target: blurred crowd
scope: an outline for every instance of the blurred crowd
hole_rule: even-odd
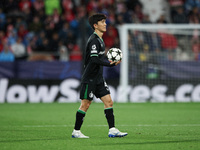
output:
[[[169,6],[170,14],[168,20],[163,12],[156,21],[152,21],[149,16],[150,15],[144,12],[142,0],[0,0],[0,61],[31,60],[54,60],[67,61],[69,60],[74,61],[82,59],[82,52],[85,46],[87,39],[93,31],[91,29],[87,20],[91,14],[99,12],[107,15],[107,31],[103,37],[107,50],[111,47],[120,47],[120,42],[117,27],[115,26],[127,23],[144,24],[165,24],[169,23],[180,24],[199,24],[200,18],[200,0],[168,0],[167,2]],[[162,42],[163,38],[172,40],[173,49],[177,47],[176,37],[172,35],[160,35],[154,34],[146,36],[135,32],[130,34],[131,43],[130,46],[134,49],[148,49],[151,51],[157,51],[160,49],[166,49],[170,46],[166,42]],[[194,51],[200,52],[200,46],[198,36],[194,42],[195,44]],[[138,41],[150,36],[151,38],[150,44],[146,43],[143,45]],[[154,41],[158,42],[157,46],[153,45]]]

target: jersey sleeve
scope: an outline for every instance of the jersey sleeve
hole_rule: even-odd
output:
[[[111,64],[108,62],[103,61],[97,57],[92,57],[91,60],[91,62],[98,65],[111,67],[115,66],[115,63]]]
[[[89,47],[88,47],[90,51],[91,63],[104,66],[108,66],[111,67],[116,65],[114,64],[111,65],[110,62],[106,62],[101,60],[98,56],[99,56],[100,48],[100,44],[98,40],[96,39],[94,39],[89,45]]]
[[[89,44],[90,56],[91,57],[98,57],[98,54],[100,50],[100,42],[99,44],[98,40],[94,39],[96,40],[94,40]]]

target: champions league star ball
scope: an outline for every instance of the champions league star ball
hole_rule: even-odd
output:
[[[113,62],[117,62],[121,60],[122,58],[122,51],[118,48],[112,48],[108,50],[107,55],[108,60]]]

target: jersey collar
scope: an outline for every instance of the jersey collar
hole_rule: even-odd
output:
[[[94,34],[96,34],[102,41],[104,40],[100,37],[98,35],[95,31]]]

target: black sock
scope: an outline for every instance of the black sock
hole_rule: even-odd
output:
[[[107,120],[109,127],[109,129],[116,126],[114,124],[114,119],[113,108],[106,108],[108,109],[104,109],[105,116]]]
[[[75,125],[74,129],[76,130],[80,130],[81,127],[86,113],[84,111],[80,110],[78,110],[76,114],[76,118]]]

